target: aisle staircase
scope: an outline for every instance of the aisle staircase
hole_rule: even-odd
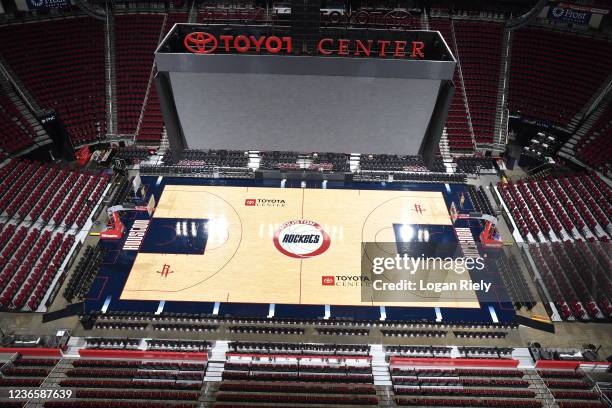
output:
[[[72,368],[72,363],[75,359],[64,358],[59,361],[52,369],[48,376],[43,381],[39,388],[45,390],[60,389],[60,381],[67,379],[66,372]],[[30,399],[25,406],[25,408],[43,408],[45,400],[41,399]]]
[[[558,408],[558,404],[556,403],[553,395],[540,376],[537,371],[532,369],[533,370],[525,370],[525,379],[532,384],[528,388],[536,393],[535,399],[540,401],[542,408]]]
[[[207,369],[205,374],[204,381],[209,382],[218,382],[222,381],[222,377],[224,369],[226,358],[226,354],[229,348],[228,345],[228,341],[217,341],[211,350],[211,354],[208,360]]]
[[[112,13],[107,13],[104,26],[105,33],[105,72],[106,84],[105,88],[106,104],[107,133],[115,135],[117,132],[117,110],[116,85],[115,60],[116,62],[114,27],[114,21]]]
[[[564,158],[571,159],[575,158],[578,145],[583,138],[589,133],[593,126],[598,120],[612,101],[612,97],[610,94],[593,112],[581,125],[578,129],[565,143],[561,148],[558,153],[559,156]]]
[[[493,143],[490,147],[492,151],[500,154],[504,152],[507,141],[507,137],[509,114],[507,106],[509,82],[510,59],[512,43],[512,31],[505,29],[502,40],[502,54],[499,74],[497,100],[496,114],[493,139]]]
[[[0,94],[6,95],[20,114],[23,119],[29,124],[36,134],[33,140],[34,145],[31,146],[18,153],[21,154],[25,154],[42,146],[52,143],[52,140],[37,118],[35,116],[28,106],[26,106],[27,102],[22,99],[6,74],[7,73],[0,68]]]

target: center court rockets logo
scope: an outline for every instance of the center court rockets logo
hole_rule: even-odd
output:
[[[309,220],[294,220],[283,223],[277,230],[274,235],[273,242],[278,251],[289,257],[300,259],[309,258],[323,254],[330,246],[330,238],[326,231],[317,223]]]

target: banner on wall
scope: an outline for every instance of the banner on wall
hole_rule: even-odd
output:
[[[551,4],[543,10],[544,15],[551,20],[564,23],[569,23],[583,25],[588,25],[598,29],[602,16],[609,14],[610,10],[577,5],[575,4],[564,2],[560,2],[557,4]]]
[[[71,4],[71,0],[16,0],[15,2],[18,10],[22,11],[37,10],[56,8],[69,6]]]
[[[608,9],[597,8],[589,6],[584,6],[566,2],[561,2],[557,5],[560,7],[567,7],[571,8],[575,10],[588,12],[594,14],[601,14],[605,15],[609,14],[610,10]]]
[[[568,23],[572,23],[576,24],[587,25],[592,15],[592,13],[585,11],[575,9],[571,7],[551,6],[548,14],[548,18],[552,20]]]

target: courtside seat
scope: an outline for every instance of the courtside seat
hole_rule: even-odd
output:
[[[397,345],[385,345],[384,347],[387,354],[391,356],[414,357],[430,357],[434,358],[438,357],[442,358],[446,358],[450,357],[451,349],[450,347],[433,346],[419,346]],[[402,335],[401,331],[391,331],[384,330],[383,335]]]
[[[310,355],[314,356],[318,355],[331,356],[365,356],[369,355],[370,345],[334,344],[321,344],[299,343],[268,343],[246,342],[230,342],[228,345],[230,352],[234,353],[255,354],[279,354]]]

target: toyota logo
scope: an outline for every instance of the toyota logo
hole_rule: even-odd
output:
[[[564,13],[565,9],[559,7],[555,7],[552,12],[553,16],[557,18],[562,16]]]
[[[384,22],[385,26],[400,26],[398,25],[409,26],[413,24],[408,20],[413,16],[410,12],[403,10],[393,10],[384,15]]]
[[[197,54],[207,54],[212,53],[216,50],[218,46],[218,42],[217,37],[209,33],[203,32],[194,32],[187,35],[184,40],[184,45],[188,51]]]

